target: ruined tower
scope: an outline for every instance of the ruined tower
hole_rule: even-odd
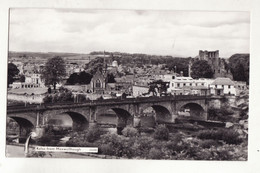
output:
[[[228,77],[232,79],[232,76],[226,65],[227,65],[225,59],[221,59],[219,56],[219,50],[214,51],[210,51],[204,50],[206,51],[199,50],[199,54],[198,56],[199,60],[203,60],[207,61],[210,66],[212,67],[214,74],[214,78],[221,77]]]

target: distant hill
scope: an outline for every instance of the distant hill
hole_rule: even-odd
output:
[[[24,61],[24,62],[29,61],[33,61],[33,60],[41,62],[45,62],[47,59],[52,58],[56,56],[59,56],[63,58],[64,60],[69,61],[76,61],[74,62],[81,61],[79,62],[83,61],[86,63],[90,60],[94,59],[98,56],[86,54],[72,53],[51,52],[18,52],[10,51],[9,54],[9,60]]]

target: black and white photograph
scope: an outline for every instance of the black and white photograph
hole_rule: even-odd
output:
[[[61,158],[106,159],[163,160],[248,161],[249,79],[250,45],[250,13],[245,11],[191,11],[159,10],[123,10],[51,8],[9,8],[9,30],[6,123],[6,142],[5,155],[9,158]]]

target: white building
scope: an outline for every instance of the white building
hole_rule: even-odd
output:
[[[36,73],[35,73],[30,76],[25,76],[25,82],[15,82],[12,84],[12,88],[34,88],[45,87],[43,79],[42,79],[40,74]]]
[[[235,83],[229,78],[217,78],[211,83],[210,88],[210,93],[213,95],[236,95],[237,93],[236,94]]]

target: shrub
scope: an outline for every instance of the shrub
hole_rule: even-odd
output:
[[[48,95],[44,97],[43,100],[44,103],[52,103],[52,95]]]
[[[99,150],[102,154],[109,155],[113,155],[114,153],[114,152],[113,148],[111,144],[100,144],[102,145],[98,148],[101,150]]]
[[[139,135],[138,130],[132,127],[126,127],[122,130],[122,134],[126,137],[137,137]]]
[[[242,142],[242,140],[239,136],[239,133],[231,129],[222,129],[214,130],[210,129],[212,130],[203,130],[199,132],[198,131],[197,137],[201,139],[209,139],[218,140],[222,140],[229,144],[238,144]]]
[[[34,151],[30,153],[26,156],[29,157],[39,157],[44,158],[42,157],[46,156],[46,153],[41,151],[37,152]]]
[[[163,155],[162,151],[156,148],[151,148],[151,150],[149,152],[148,158],[151,159],[162,159]]]
[[[101,138],[99,137],[104,133],[98,126],[94,126],[88,129],[86,134],[85,135],[85,139],[89,142],[93,142]]]
[[[135,138],[130,138],[122,136],[115,134],[106,134],[101,136],[101,142],[102,144],[106,144],[110,146],[113,150],[113,155],[120,157],[124,157],[131,158],[135,156],[136,154],[136,149],[134,146]],[[107,147],[109,146],[104,146]],[[106,153],[106,150],[105,151]]]
[[[143,157],[141,158],[146,158],[148,156],[149,152],[152,147],[152,143],[154,140],[152,137],[142,136],[137,139],[135,141],[134,145],[136,149],[136,156]]]
[[[214,140],[210,139],[205,139],[207,140],[202,140],[199,145],[203,148],[210,148],[212,146],[218,146],[218,142]]]
[[[78,97],[78,101],[81,102],[86,102],[87,100],[85,95],[83,94],[78,94],[77,97]]]
[[[155,139],[164,140],[168,140],[169,136],[169,130],[163,125],[159,125],[155,130],[154,137]]]
[[[216,109],[212,108],[208,110],[209,119],[212,120],[227,122],[236,122],[237,120],[236,118],[232,117],[233,112],[230,110],[224,108],[220,109]]]

